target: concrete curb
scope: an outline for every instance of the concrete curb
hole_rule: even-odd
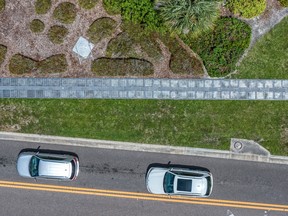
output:
[[[182,147],[147,144],[113,141],[99,140],[78,138],[74,138],[43,135],[29,134],[6,132],[0,132],[0,140],[7,140],[27,142],[33,142],[49,144],[67,145],[72,146],[111,149],[146,152],[172,154],[185,155],[206,157],[210,157],[224,159],[229,159],[249,161],[256,162],[262,162],[278,164],[288,164],[288,157],[284,156],[266,156],[251,154],[239,154],[228,151],[222,150],[216,150],[200,148]]]

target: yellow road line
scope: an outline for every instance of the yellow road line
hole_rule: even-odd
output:
[[[123,191],[105,190],[89,188],[84,188],[64,186],[52,185],[39,184],[35,184],[20,182],[0,181],[0,187],[12,188],[33,190],[54,192],[58,192],[75,194],[90,195],[99,196],[112,197],[132,199],[143,200],[160,201],[178,203],[195,204],[215,206],[229,207],[251,209],[264,210],[277,211],[281,211],[288,212],[288,205],[268,204],[263,203],[247,202],[227,200],[222,200],[202,198],[176,197],[171,198],[171,197],[163,195],[158,195],[143,193],[127,192]]]

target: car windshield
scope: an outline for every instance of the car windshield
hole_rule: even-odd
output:
[[[35,156],[33,156],[30,161],[29,168],[30,175],[33,177],[35,177],[39,175],[38,172],[39,159]]]
[[[166,172],[165,177],[164,175],[164,180],[163,184],[164,192],[167,193],[173,193],[174,191],[174,189],[173,188],[175,175],[169,172]]]

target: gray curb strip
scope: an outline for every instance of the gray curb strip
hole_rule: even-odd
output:
[[[282,156],[264,156],[249,154],[238,154],[223,150],[214,150],[201,148],[181,147],[159,145],[149,144],[144,144],[124,142],[113,141],[99,140],[90,139],[74,138],[53,136],[41,135],[29,134],[6,132],[0,132],[0,140],[9,140],[16,141],[33,142],[51,144],[58,144],[72,146],[111,149],[146,152],[157,153],[173,154],[184,155],[197,156],[218,158],[225,159],[243,160],[247,161],[272,163],[279,164],[288,164],[288,157]]]

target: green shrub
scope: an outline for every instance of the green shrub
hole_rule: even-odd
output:
[[[91,71],[95,73],[96,75],[101,76],[143,76],[152,75],[154,71],[153,70],[153,65],[149,62],[145,60],[140,59],[128,58],[113,59],[105,58],[101,58],[97,59],[92,62]]]
[[[38,62],[32,59],[19,54],[15,54],[10,60],[9,67],[10,72],[14,74],[19,74],[19,75],[27,73],[37,72],[42,73],[54,73],[65,72],[67,67],[67,63],[66,60],[65,55],[61,54],[55,55],[48,58],[42,61]]]
[[[279,1],[281,5],[281,6],[286,7],[288,7],[288,0],[279,0]]]
[[[67,68],[67,63],[66,58],[64,54],[60,54],[49,57],[38,63],[38,72],[43,73],[56,73],[65,72]]]
[[[245,18],[251,18],[260,15],[265,10],[266,6],[266,0],[227,0],[226,3],[226,7],[233,13],[237,15],[241,16]]]
[[[36,0],[35,3],[35,10],[37,14],[46,14],[51,7],[51,0]]]
[[[7,47],[3,45],[0,44],[0,66],[2,64],[5,58],[6,52],[7,54]]]
[[[0,0],[0,13],[3,9],[4,11],[5,5],[5,0]]]
[[[142,1],[134,0],[104,0],[104,6],[108,12],[115,13],[121,13],[123,19],[126,23],[127,21],[141,26],[145,29],[150,30],[164,31],[163,24],[162,20],[161,19],[154,7],[153,1],[149,0],[140,0]]]
[[[32,59],[19,54],[17,54],[11,57],[13,58],[10,59],[9,68],[10,72],[13,74],[21,74],[30,73],[36,70],[37,68],[37,62]]]
[[[199,1],[195,0],[161,0],[157,3],[159,6],[160,16],[162,17],[166,25],[174,32],[181,34],[181,33],[186,34],[190,32],[198,36],[201,32],[212,29],[216,20],[217,20],[220,15],[219,7],[220,5],[218,1],[204,0]]]
[[[44,23],[40,20],[39,19],[35,19],[31,21],[30,26],[31,31],[37,33],[37,32],[41,32],[43,31],[45,27]]]
[[[80,6],[85,9],[89,9],[87,10],[94,8],[98,1],[99,0],[78,0]]]
[[[76,13],[76,9],[75,5],[69,2],[63,2],[65,3],[60,3],[56,8],[53,13],[53,17],[57,20],[65,24],[69,24],[74,22],[77,14]]]
[[[103,6],[105,10],[106,10],[108,14],[113,15],[122,13],[121,12],[121,3],[120,5],[121,0],[103,0]]]
[[[111,36],[116,27],[117,23],[113,19],[105,17],[96,20],[91,24],[87,32],[87,34],[90,40],[94,43],[98,43],[101,39]]]
[[[251,34],[251,30],[249,26],[243,22],[235,18],[224,17],[217,21],[214,30],[202,37],[195,38],[191,37],[184,37],[183,39],[202,59],[210,76],[222,76],[226,75],[232,71],[235,67],[236,63],[245,50],[249,45]]]
[[[55,44],[59,44],[63,43],[64,39],[68,33],[68,29],[62,26],[59,26],[55,25],[57,26],[53,26],[49,29],[48,34],[48,36],[52,43],[53,42]]]

